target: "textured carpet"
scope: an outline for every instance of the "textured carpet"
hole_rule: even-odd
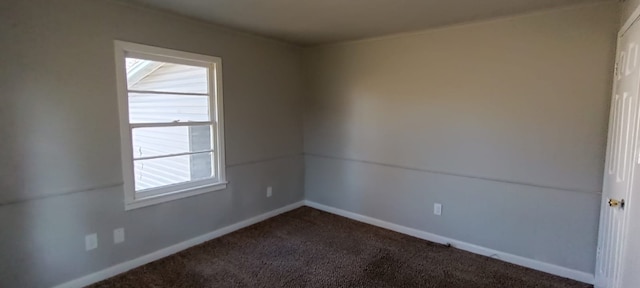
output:
[[[457,287],[465,288],[482,287],[593,287],[586,284],[540,272],[404,235],[309,208],[303,207],[238,231],[191,248],[98,283],[92,287]]]

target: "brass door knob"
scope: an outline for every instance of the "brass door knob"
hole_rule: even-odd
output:
[[[609,199],[608,203],[610,207],[616,207],[621,206],[619,207],[624,208],[625,203],[624,199],[620,200],[613,199]]]

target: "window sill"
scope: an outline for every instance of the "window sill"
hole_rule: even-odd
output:
[[[186,189],[162,194],[144,197],[125,202],[125,210],[130,210],[144,207],[163,203],[184,198],[202,194],[215,191],[226,189],[228,182],[220,182],[214,184],[203,186]]]

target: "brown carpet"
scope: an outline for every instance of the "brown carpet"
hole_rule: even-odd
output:
[[[222,237],[210,241],[98,283],[92,287],[457,287],[463,288],[484,287],[593,287],[586,284],[540,272],[404,235],[309,208],[303,207]]]

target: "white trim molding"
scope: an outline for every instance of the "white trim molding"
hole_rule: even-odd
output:
[[[506,262],[551,274],[590,284],[593,284],[595,278],[593,274],[588,273],[552,264],[507,253],[453,239],[435,234],[388,222],[378,219],[325,205],[311,201],[305,200],[304,205],[310,207],[364,223],[376,226],[432,242],[443,244],[450,244],[452,247],[473,253],[497,259]]]
[[[225,235],[268,219],[278,215],[298,208],[304,206],[304,201],[300,201],[236,223],[205,234],[179,243],[156,251],[129,261],[123,262],[105,269],[70,281],[53,287],[56,288],[71,288],[84,287],[112,277],[130,270],[160,259],[205,242]]]

